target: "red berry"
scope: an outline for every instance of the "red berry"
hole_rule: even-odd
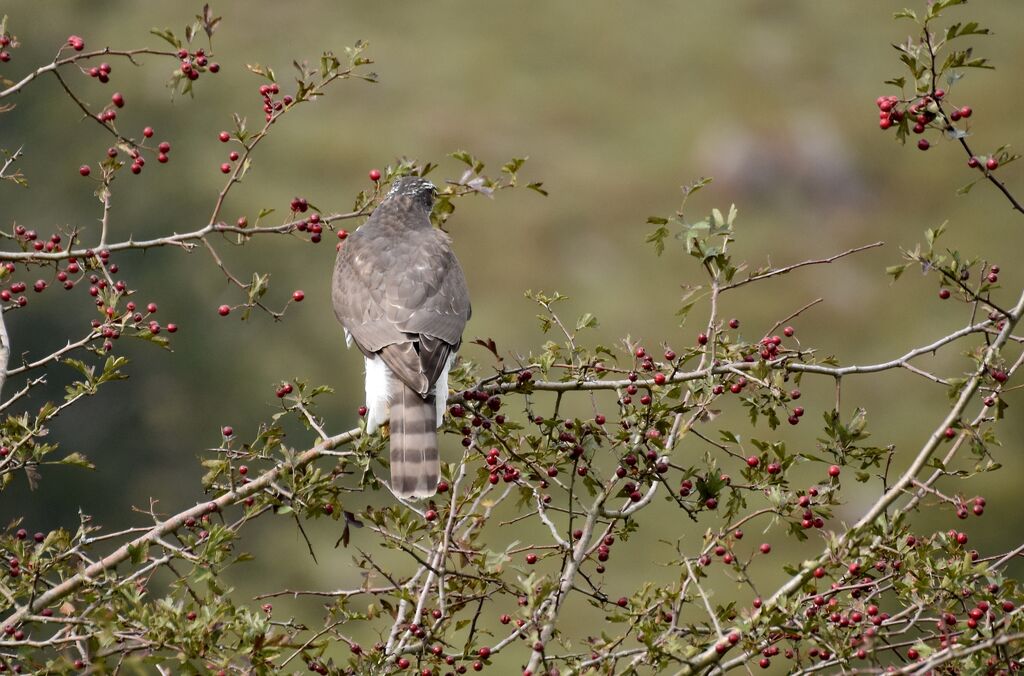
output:
[[[791,326],[786,326],[783,332],[786,337],[792,337],[795,333],[795,329]]]
[[[944,289],[940,289],[938,294],[940,299],[944,300],[949,298],[951,294],[949,289],[943,288]]]
[[[167,154],[163,153],[159,153],[157,158],[159,163],[165,163],[169,160],[169,156]]]
[[[233,436],[233,428],[230,426],[224,426],[222,429],[222,433],[224,437],[229,437]]]
[[[380,180],[381,176],[381,172],[376,169],[372,169],[369,173],[369,177],[371,181],[376,182]]]
[[[229,153],[229,160],[233,161],[237,161],[239,157],[239,153],[237,151],[233,151]]]
[[[972,114],[972,109],[968,106],[964,106],[959,109],[960,115],[964,118],[969,118]]]
[[[218,137],[220,141],[226,143],[230,140],[230,136],[228,132],[227,131],[223,131],[219,133]]]
[[[659,372],[654,376],[654,380],[656,384],[661,385],[666,382],[666,378],[665,374]]]
[[[749,456],[746,461],[748,466],[752,468],[758,467],[760,463],[760,459],[756,456]]]
[[[927,139],[922,138],[918,142],[917,146],[920,150],[925,151],[930,148],[930,144]]]
[[[348,231],[343,229],[338,231],[337,236],[339,240],[345,240],[348,236]]]
[[[986,168],[991,171],[997,169],[999,165],[998,160],[994,157],[990,157],[986,162]]]
[[[952,427],[948,427],[944,433],[945,438],[950,439],[954,438],[956,435],[956,430]]]
[[[144,128],[143,133],[144,137],[149,138],[150,138],[154,135],[154,131],[152,127],[146,127]]]
[[[771,549],[771,545],[768,543],[764,543],[760,545],[759,550],[760,548],[761,553],[766,554],[770,553]]]
[[[620,597],[616,602],[617,605],[621,607],[626,607],[628,604],[628,599],[625,597]]]
[[[975,168],[979,167],[979,161],[976,156],[972,156],[968,161],[968,166],[971,168]]]
[[[538,558],[536,554],[531,553],[526,555],[525,559],[528,564],[532,565],[536,563]]]
[[[225,174],[230,173],[231,169],[231,165],[228,163],[222,163],[220,166],[220,171]]]
[[[296,302],[301,302],[304,298],[304,292],[300,290],[295,290],[292,295],[292,299]]]
[[[429,509],[425,511],[424,517],[428,522],[432,522],[436,520],[438,516],[437,510]]]
[[[115,92],[112,96],[111,99],[115,106],[119,108],[124,107],[125,103],[123,95],[119,92]]]
[[[491,649],[488,647],[481,647],[478,651],[478,655],[483,658],[489,657],[491,653]]]
[[[169,143],[165,141],[158,144],[158,151],[162,153],[169,153],[171,147]]]
[[[91,172],[91,167],[88,165],[83,165],[79,168],[79,172],[81,176],[89,176]]]
[[[834,478],[839,476],[841,472],[841,468],[836,465],[831,465],[828,470],[829,476]]]
[[[218,313],[222,316],[226,316],[230,313],[231,309],[228,305],[221,305],[218,309]]]
[[[706,334],[702,333],[698,335],[697,340],[698,344],[702,345],[706,345],[708,341],[708,337]]]

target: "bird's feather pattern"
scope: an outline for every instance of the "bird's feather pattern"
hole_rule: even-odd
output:
[[[401,495],[432,495],[438,475],[437,441],[432,411],[437,411],[437,425],[441,424],[438,400],[447,398],[447,373],[451,360],[461,343],[463,329],[472,312],[464,275],[452,250],[448,235],[432,226],[429,219],[430,198],[422,200],[422,187],[432,185],[418,178],[404,178],[358,230],[349,236],[340,248],[334,271],[332,297],[336,316],[367,359],[368,379],[372,369],[383,368],[394,381],[386,388],[391,420],[392,489]],[[444,393],[438,392],[436,385],[443,375]],[[368,408],[370,404],[370,384],[367,380]],[[421,473],[409,479],[415,466]],[[429,493],[424,493],[423,482],[429,483]],[[431,421],[424,432],[423,418]],[[383,362],[371,367],[373,359]]]

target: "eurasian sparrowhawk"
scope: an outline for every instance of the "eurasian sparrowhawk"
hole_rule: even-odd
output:
[[[348,344],[355,343],[365,357],[366,429],[369,434],[390,418],[390,450],[391,488],[398,496],[421,498],[435,494],[440,472],[436,427],[440,427],[448,393],[448,374],[462,339],[462,331],[472,312],[464,274],[451,248],[449,235],[431,225],[430,214],[437,191],[434,185],[421,177],[400,177],[366,222],[345,240],[339,250],[334,271],[332,295],[335,313],[344,328]]]

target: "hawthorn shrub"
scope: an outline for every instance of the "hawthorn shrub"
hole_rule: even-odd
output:
[[[334,433],[320,406],[330,387],[296,380],[275,384],[280,409],[254,430],[223,427],[220,446],[204,454],[201,482],[210,499],[171,514],[145,509],[149,520],[102,527],[83,514],[79,529],[31,533],[14,517],[2,533],[0,671],[18,673],[112,672],[155,669],[162,673],[468,673],[702,673],[775,666],[792,672],[1007,673],[1020,669],[1024,639],[1019,583],[1004,572],[1024,548],[984,553],[971,548],[967,528],[925,533],[912,527],[911,516],[925,508],[967,521],[987,510],[985,498],[961,492],[963,478],[998,470],[1003,450],[996,433],[1023,357],[1015,329],[1024,311],[1024,297],[999,287],[999,267],[940,246],[941,226],[887,271],[895,279],[915,268],[934,278],[940,298],[962,305],[963,327],[882,362],[843,366],[802,341],[791,323],[813,302],[764,331],[750,330],[728,312],[729,291],[804,268],[842,264],[842,259],[884,245],[877,242],[782,266],[747,267],[729,251],[738,234],[736,207],[691,219],[687,202],[708,180],[683,187],[683,205],[673,215],[650,217],[655,254],[688,259],[707,276],[703,287],[690,289],[678,314],[701,327],[685,339],[601,347],[587,339],[596,317],[566,318],[559,292],[527,292],[549,341],[528,355],[501,354],[493,340],[477,341],[493,355],[492,363],[459,362],[443,434],[462,450],[448,453],[436,497],[421,504],[393,500],[381,480],[386,440],[355,429]],[[282,320],[304,291],[272,292],[267,274],[236,275],[219,253],[225,245],[260,246],[268,236],[344,246],[346,221],[356,228],[398,175],[449,172],[432,217],[441,228],[464,197],[524,187],[544,194],[541,183],[520,181],[523,159],[512,159],[493,174],[469,152],[455,152],[442,165],[406,159],[370,174],[349,211],[319,208],[296,196],[283,220],[266,211],[228,223],[224,213],[266,136],[343,80],[375,80],[364,43],[297,65],[296,82],[283,85],[270,67],[251,66],[263,104],[261,112],[238,113],[212,143],[224,143],[223,183],[204,226],[147,240],[124,239],[110,208],[117,190],[173,159],[173,144],[148,128],[129,130],[117,120],[132,93],[112,91],[102,102],[78,94],[81,79],[114,80],[122,62],[139,62],[183,96],[222,69],[211,40],[222,21],[206,6],[184,32],[154,31],[169,46],[132,50],[93,47],[86,36],[69,36],[53,61],[3,85],[0,102],[52,77],[110,145],[106,153],[76,170],[98,198],[99,226],[71,225],[48,234],[18,224],[1,234],[0,385],[7,384],[0,427],[0,486],[39,481],[42,464],[90,465],[47,435],[51,420],[89,396],[117,397],[106,386],[129,373],[118,344],[131,337],[167,347],[177,330],[119,274],[118,261],[167,248],[203,249],[237,291],[237,302],[200,311],[246,317],[255,310]],[[915,24],[916,37],[896,47],[907,74],[887,81],[897,92],[877,98],[881,127],[927,151],[935,142],[959,143],[970,168],[1018,212],[1024,211],[998,172],[1016,158],[1005,146],[980,155],[969,146],[970,106],[955,99],[955,84],[970,69],[990,66],[963,43],[989,32],[975,22],[945,17],[957,0],[939,0],[896,15]],[[365,584],[330,590],[269,589],[252,599],[233,592],[227,576],[249,558],[239,540],[247,525],[276,515],[275,529],[299,529],[310,519],[331,519]],[[842,404],[843,382],[898,369],[917,374],[923,386],[946,388],[950,404],[930,420],[913,420],[921,445],[896,455],[894,446],[869,438],[867,411]],[[80,298],[83,333],[52,354],[13,359],[4,316],[43,311],[59,286]],[[665,541],[667,582],[624,589],[621,572],[638,553],[624,544],[644,528]],[[59,368],[77,373],[63,398],[29,410],[26,397]],[[942,349],[965,355],[956,373],[931,373],[917,359]],[[8,191],[26,188],[17,150],[7,149],[0,174]],[[834,383],[834,401],[808,404],[799,391],[805,377]],[[820,427],[814,448],[793,448],[782,433],[789,424]],[[0,26],[0,63],[15,63],[20,39],[6,20]],[[276,597],[310,598],[306,617],[283,615],[272,606]],[[853,497],[871,499],[858,520],[845,524],[835,513]],[[644,509],[664,502],[679,515],[676,524],[648,519]],[[798,561],[779,542],[816,542],[816,555]],[[586,416],[565,413],[576,398],[593,405]],[[787,579],[768,587],[764,571],[782,568]],[[681,537],[678,524],[697,524],[704,537]],[[383,507],[361,507],[370,493],[387,496]],[[290,421],[303,425],[305,439],[284,432]],[[509,532],[529,532],[530,542],[511,541]],[[747,415],[723,412],[733,399]],[[745,602],[721,602],[728,588]],[[566,622],[568,609],[590,622]]]

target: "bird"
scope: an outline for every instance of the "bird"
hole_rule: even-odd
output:
[[[365,361],[366,432],[371,434],[389,420],[391,492],[403,499],[422,499],[435,494],[440,476],[437,432],[447,406],[448,378],[472,310],[464,272],[452,248],[450,235],[432,225],[430,214],[437,195],[436,186],[422,176],[399,177],[366,221],[343,241],[337,254],[332,281],[332,300],[335,313],[343,328],[348,347],[355,343]]]

